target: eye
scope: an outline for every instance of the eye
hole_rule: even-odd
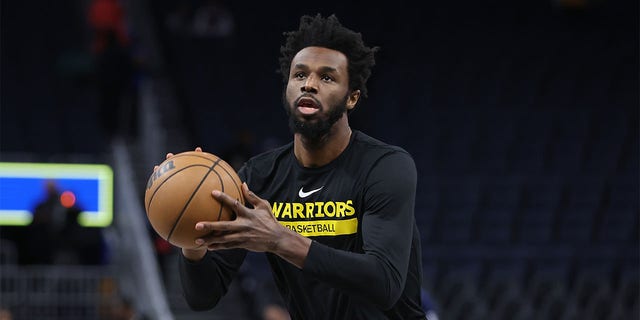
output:
[[[330,82],[334,81],[333,77],[330,76],[326,74],[325,74],[321,76],[321,80],[326,82]]]
[[[299,80],[306,78],[306,74],[304,72],[300,71],[294,73],[293,77],[297,79],[301,79]]]

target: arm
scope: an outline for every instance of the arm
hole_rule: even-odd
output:
[[[389,309],[395,304],[404,289],[410,256],[414,216],[414,206],[416,187],[416,171],[414,162],[407,154],[394,153],[380,160],[369,175],[365,192],[366,209],[362,222],[363,254],[334,249],[316,242],[312,242],[304,267],[304,272],[345,291],[361,296],[384,309]],[[397,170],[403,170],[402,174],[398,174]]]
[[[246,255],[246,250],[241,249],[214,251],[207,251],[206,247],[203,249],[182,249],[182,255],[179,262],[179,272],[182,285],[184,292],[185,299],[190,307],[195,310],[206,310],[215,307],[222,296],[224,296],[228,290],[230,283],[237,273]],[[239,173],[241,180],[244,176],[244,169],[241,169]],[[202,228],[197,225],[196,228]]]
[[[194,310],[205,310],[213,308],[226,293],[232,280],[235,276],[246,256],[246,251],[241,249],[215,251],[208,252],[200,261],[193,261],[189,260],[185,257],[180,257],[179,268],[179,272],[185,298],[189,306]]]

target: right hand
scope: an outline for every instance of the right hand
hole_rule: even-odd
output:
[[[207,251],[207,247],[203,245],[203,248],[193,249],[188,249],[182,248],[182,252],[183,256],[189,260],[195,261],[199,261],[203,258]],[[172,153],[167,153],[165,159],[169,159],[175,155]],[[194,151],[198,152],[202,152],[202,148],[200,147],[196,147]],[[154,167],[154,172],[160,167],[156,164]]]

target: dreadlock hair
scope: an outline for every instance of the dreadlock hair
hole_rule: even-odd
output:
[[[295,31],[285,32],[286,40],[285,44],[280,48],[281,55],[279,59],[280,65],[280,72],[283,76],[284,83],[288,82],[291,63],[295,55],[301,50],[307,47],[313,46],[322,47],[342,52],[347,58],[348,64],[349,86],[349,90],[360,90],[362,96],[367,98],[367,92],[366,83],[371,74],[371,69],[375,64],[374,53],[378,51],[380,47],[368,47],[364,44],[361,34],[346,28],[340,23],[337,17],[333,14],[324,19],[319,13],[314,17],[307,15],[303,15],[300,20],[299,30]]]

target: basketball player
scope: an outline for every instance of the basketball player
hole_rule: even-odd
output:
[[[414,217],[414,206],[417,178],[416,168],[412,157],[400,147],[388,145],[349,127],[348,114],[367,93],[366,83],[371,73],[377,47],[365,47],[360,34],[343,27],[335,16],[325,17],[302,16],[298,30],[286,33],[286,42],[281,48],[280,64],[286,87],[282,96],[294,137],[291,143],[252,158],[238,171],[244,183],[242,187],[247,206],[216,190],[211,195],[233,208],[238,217],[233,221],[203,221],[196,224],[195,229],[211,231],[211,235],[195,241],[202,249],[183,249],[180,264],[180,274],[186,299],[193,310],[206,310],[214,307],[226,292],[248,251],[265,252],[272,269],[273,276],[292,319],[405,319],[426,319],[421,307],[420,288],[422,275],[420,238]]]

